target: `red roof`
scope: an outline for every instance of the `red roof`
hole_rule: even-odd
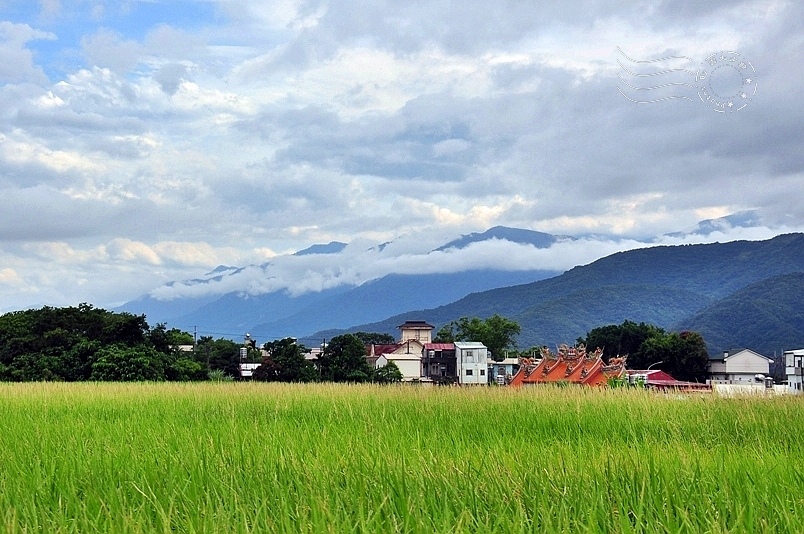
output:
[[[647,375],[648,381],[675,381],[675,378],[663,371],[658,369],[653,370],[627,370],[628,375],[636,374],[639,375]]]
[[[602,359],[602,351],[598,349],[593,353],[587,354],[582,346],[576,348],[562,346],[557,355],[544,348],[542,352],[543,359],[539,360],[522,359],[519,370],[510,384],[516,386],[527,384],[552,383],[566,382],[587,385],[606,385],[610,378],[623,376],[625,372],[624,365],[624,359],[614,358],[606,366]]]
[[[391,353],[398,349],[402,344],[374,344],[373,347],[375,356],[379,356],[383,354]],[[368,349],[369,355],[371,352],[371,346],[369,346]]]
[[[435,350],[448,351],[455,350],[454,343],[427,343],[423,345],[425,350]]]

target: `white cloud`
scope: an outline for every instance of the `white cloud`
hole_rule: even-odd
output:
[[[448,236],[502,224],[566,234],[607,234],[601,245],[587,242],[593,255],[694,225],[699,219],[756,208],[771,232],[804,226],[804,210],[797,201],[804,180],[803,109],[795,85],[802,75],[800,21],[804,10],[798,3],[761,0],[688,4],[651,0],[639,4],[583,0],[574,4],[425,1],[416,3],[279,0],[258,3],[241,0],[171,4],[158,24],[141,17],[137,6],[46,0],[30,18],[0,22],[0,259],[26,283],[2,298],[25,305],[32,296],[115,302],[173,279],[188,279],[219,263],[237,265],[271,261],[271,278],[259,267],[228,283],[233,290],[257,292],[280,286],[302,291],[361,281],[397,266],[414,265]],[[742,113],[720,116],[695,101],[638,107],[616,93],[615,46],[646,59],[677,52],[696,58],[717,50],[741,50],[752,59],[761,81],[758,95]],[[360,253],[329,271],[314,260],[282,259],[278,253],[332,240],[375,243],[392,239],[393,261]],[[427,256],[439,270],[481,263],[491,248],[475,255]],[[493,251],[518,263],[551,264],[544,252],[516,248]],[[560,253],[575,262],[583,258],[568,244]],[[53,273],[45,256],[61,267]]]

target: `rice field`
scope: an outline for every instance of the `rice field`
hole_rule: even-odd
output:
[[[439,388],[235,383],[209,384],[76,384],[0,384],[0,529],[9,532],[596,532],[800,532],[804,523],[804,400],[792,397],[722,399],[711,396],[668,396],[641,391],[562,388]]]

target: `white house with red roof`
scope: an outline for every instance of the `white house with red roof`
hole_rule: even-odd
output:
[[[393,361],[401,371],[404,381],[420,380],[423,376],[422,361],[422,355],[426,344],[431,343],[434,326],[422,321],[407,321],[398,327],[401,332],[399,342],[394,344],[373,344],[367,347],[367,360],[376,368],[386,365],[389,361]]]

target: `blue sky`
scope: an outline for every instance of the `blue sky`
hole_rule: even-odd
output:
[[[500,263],[499,249],[482,257],[442,259],[438,266],[418,256],[461,234],[506,225],[560,234],[594,236],[595,243],[554,258],[537,251],[511,250],[509,266],[564,268],[674,232],[692,229],[699,221],[751,210],[751,228],[724,226],[716,233],[662,239],[673,242],[761,238],[804,228],[804,164],[801,93],[804,4],[777,0],[718,1],[694,4],[677,0],[544,2],[426,0],[422,2],[310,0],[208,0],[202,1],[0,0],[0,310],[40,304],[64,305],[87,301],[103,307],[126,301],[170,282],[199,276],[219,265],[261,264],[313,244],[337,240],[361,246],[394,241],[394,261],[351,255],[347,263],[263,273],[229,289],[256,292],[278,287],[317,288],[340,283],[355,283],[414,265],[439,270]],[[735,51],[740,61],[707,66],[712,78],[699,77],[705,57]]]

